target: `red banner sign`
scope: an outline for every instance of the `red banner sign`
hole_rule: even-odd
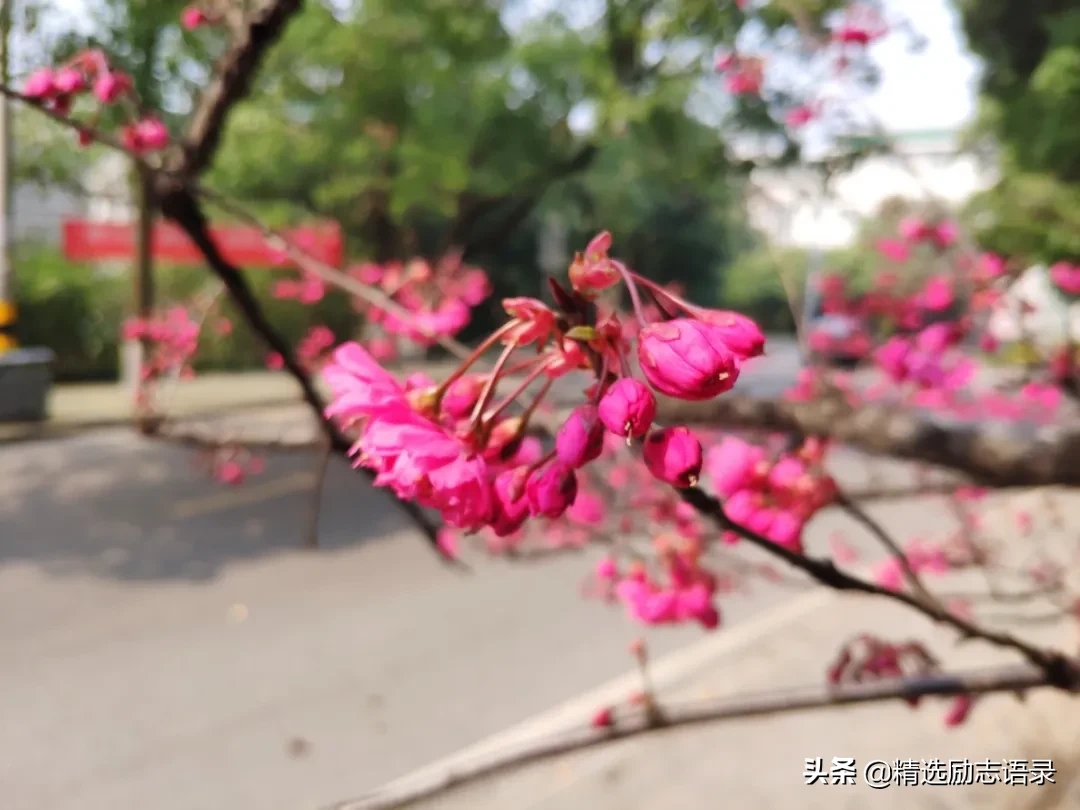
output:
[[[73,218],[63,223],[63,244],[65,256],[72,261],[134,260],[138,249],[137,224],[98,222]],[[224,226],[211,228],[211,234],[222,255],[232,263],[241,267],[276,267],[295,266],[294,262],[267,245],[260,231],[254,227]],[[285,231],[280,234],[294,245],[325,264],[340,268],[343,262],[343,241],[339,223],[331,221]],[[205,260],[198,249],[180,228],[170,223],[155,223],[152,239],[152,254],[155,259],[178,264],[204,264]]]

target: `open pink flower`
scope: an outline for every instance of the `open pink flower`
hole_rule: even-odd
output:
[[[738,358],[728,347],[724,337],[724,329],[693,319],[682,318],[645,326],[638,335],[638,357],[643,373],[651,385],[664,394],[684,400],[706,400],[726,391],[734,385],[739,373]]]
[[[569,269],[569,278],[573,289],[588,296],[617,284],[622,276],[616,264],[607,256],[612,240],[611,233],[604,231],[594,237],[588,244],[583,255],[576,255]]]
[[[450,525],[467,530],[475,530],[489,524],[493,518],[494,502],[491,482],[487,465],[479,456],[464,455],[460,446],[455,457],[448,462],[431,470],[426,476],[431,492],[420,496],[421,503],[439,509],[443,517]]]
[[[656,478],[677,487],[684,488],[696,486],[702,466],[702,448],[700,442],[687,427],[678,426],[651,432],[645,440],[643,454],[646,466]]]
[[[508,333],[505,342],[523,346],[536,341],[542,346],[555,328],[555,313],[540,300],[532,298],[520,297],[503,299],[503,308],[510,316],[520,321],[519,325]]]

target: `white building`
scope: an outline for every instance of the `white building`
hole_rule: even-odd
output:
[[[996,167],[992,156],[960,150],[957,133],[950,131],[920,131],[890,134],[884,139],[863,139],[869,145],[889,145],[889,153],[869,156],[856,163],[852,169],[834,174],[825,188],[821,172],[804,166],[775,170],[756,170],[750,175],[754,188],[749,206],[752,223],[771,238],[774,243],[784,246],[827,249],[846,246],[853,239],[860,219],[871,215],[890,197],[903,197],[915,200],[935,200],[958,205],[975,193],[989,187],[996,181]],[[858,139],[849,139],[848,146],[855,145]]]

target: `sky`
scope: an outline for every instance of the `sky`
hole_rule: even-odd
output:
[[[873,56],[882,69],[883,81],[866,102],[874,115],[889,131],[923,129],[954,129],[966,123],[974,116],[978,74],[977,62],[966,50],[958,21],[947,0],[891,0],[886,5],[893,11],[905,14],[912,25],[928,42],[927,48],[917,55],[907,54],[905,36],[891,36],[872,47]]]

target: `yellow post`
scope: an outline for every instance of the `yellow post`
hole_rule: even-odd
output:
[[[8,351],[17,347],[17,343],[14,332],[16,321],[16,308],[13,302],[10,301],[0,300],[0,353]]]

